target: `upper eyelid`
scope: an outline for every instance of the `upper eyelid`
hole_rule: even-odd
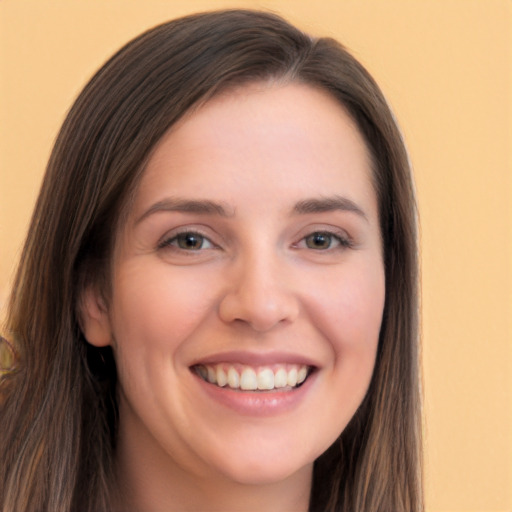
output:
[[[211,230],[203,226],[194,224],[195,225],[188,225],[178,226],[167,230],[165,234],[161,237],[164,238],[174,237],[184,233],[193,233],[198,234],[207,238],[209,238],[211,235],[206,232]]]
[[[297,245],[305,241],[309,237],[315,234],[324,234],[330,236],[338,241],[339,244],[343,246],[352,245],[352,238],[347,235],[342,234],[331,231],[325,230],[315,230],[301,237],[299,241],[293,245]]]
[[[219,246],[212,239],[212,237],[206,234],[202,230],[195,228],[187,228],[185,227],[181,229],[177,228],[168,232],[158,241],[157,246],[162,247],[168,245],[172,241],[176,239],[179,235],[188,234],[193,234],[198,235],[202,237],[207,240],[214,248]]]
[[[340,227],[327,224],[319,224],[317,225],[312,225],[308,226],[301,230],[301,234],[300,235],[301,239],[306,237],[314,233],[324,233],[329,234],[336,237],[352,240],[353,238],[348,230]]]

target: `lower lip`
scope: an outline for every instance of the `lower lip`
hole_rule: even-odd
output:
[[[301,386],[288,391],[269,391],[265,392],[234,390],[228,387],[220,387],[205,381],[197,375],[193,374],[202,391],[211,399],[232,410],[244,416],[269,416],[281,414],[289,411],[299,406],[305,399],[313,384],[316,377],[316,372],[312,372]]]

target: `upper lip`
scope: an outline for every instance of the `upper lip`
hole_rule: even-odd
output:
[[[317,368],[319,364],[309,357],[301,354],[279,351],[264,352],[244,351],[239,350],[235,351],[221,352],[210,355],[204,356],[193,361],[190,366],[224,363],[238,363],[253,366],[261,366],[275,364],[291,364],[304,365]]]

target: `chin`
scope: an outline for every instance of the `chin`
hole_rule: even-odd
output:
[[[237,460],[230,463],[226,460],[223,461],[223,466],[218,469],[226,478],[241,485],[270,485],[284,481],[300,472],[304,472],[309,475],[312,471],[314,461],[300,461],[292,460],[283,454],[279,456],[269,456],[263,457],[259,454],[251,460]]]
[[[298,469],[290,470],[281,470],[277,471],[272,468],[266,467],[249,468],[226,475],[231,480],[241,485],[260,486],[271,485],[279,483],[284,481],[301,471],[306,471],[306,468],[302,467]],[[311,471],[313,465],[310,465]]]

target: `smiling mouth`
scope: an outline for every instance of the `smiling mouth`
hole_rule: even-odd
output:
[[[206,364],[199,364],[192,367],[193,372],[197,374],[202,380],[218,387],[228,388],[233,390],[248,391],[290,391],[299,387],[304,383],[313,370],[311,366],[295,364],[285,364],[268,366],[254,367],[241,364],[232,364],[223,363],[214,365]]]

